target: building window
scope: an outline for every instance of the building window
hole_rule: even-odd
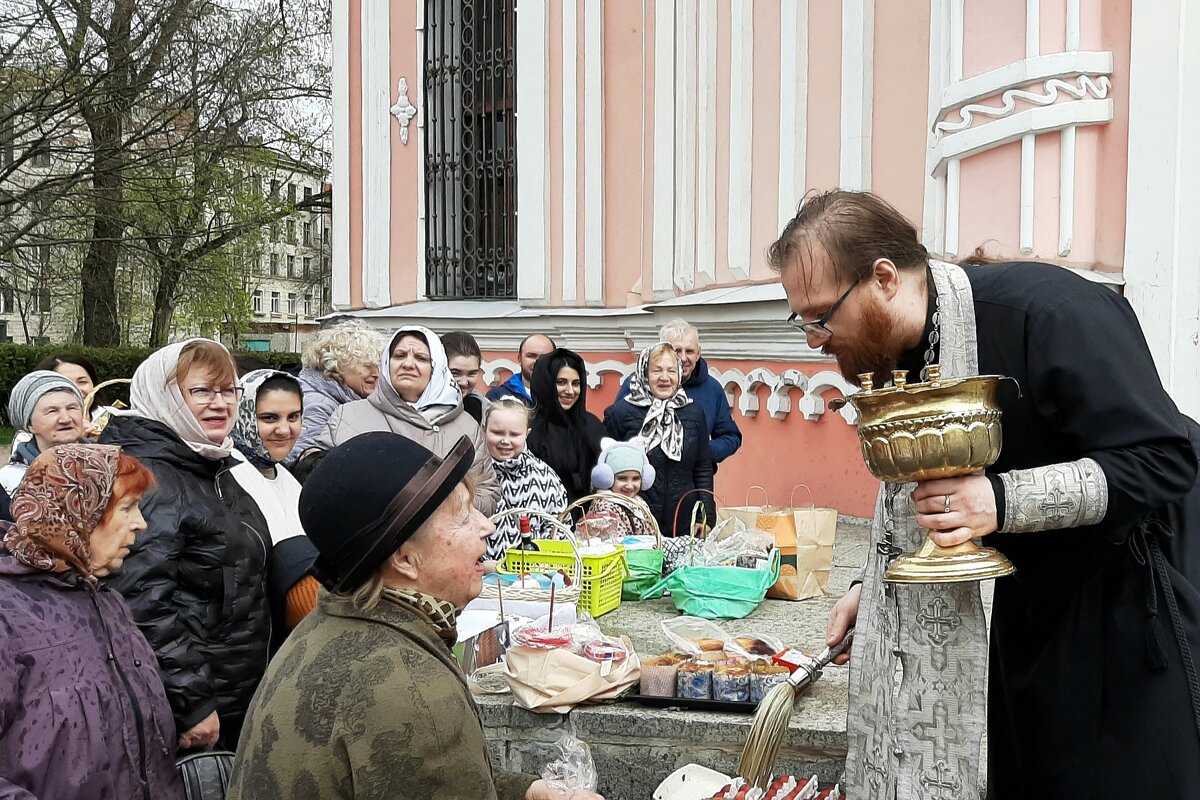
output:
[[[296,242],[295,224],[295,220],[291,219],[288,219],[286,224],[287,228],[287,242],[293,244]]]
[[[38,244],[38,265],[43,269],[48,268],[50,264],[51,246],[47,243]]]
[[[280,313],[280,291],[272,291],[270,294],[270,310],[272,314],[276,314]]]
[[[297,301],[296,294],[289,292],[287,295],[287,311],[288,315],[293,316],[296,314],[296,305]]]
[[[48,144],[43,144],[42,146],[33,150],[30,161],[32,166],[36,168],[49,168],[51,164],[51,156]]]
[[[310,277],[311,271],[311,257],[303,257],[303,277],[306,279]]]
[[[311,246],[312,242],[312,226],[311,222],[305,222],[303,226],[303,244]]]
[[[280,185],[280,180],[276,178],[272,178],[270,182],[270,193],[272,197],[277,198],[279,197]]]
[[[322,299],[323,307],[328,308],[331,304],[331,292],[330,287],[326,286],[322,290]]]
[[[426,204],[426,291],[433,298],[504,298],[516,295],[516,197],[515,100],[516,91],[513,0],[465,0],[460,3],[425,0],[424,88]]]
[[[261,290],[256,290],[252,296],[252,309],[254,314],[261,314],[263,310],[263,299]]]
[[[295,260],[295,256],[291,255],[287,255],[287,277],[296,277]]]
[[[270,253],[270,276],[278,276],[279,264],[279,255],[276,253]]]
[[[288,184],[288,192],[287,197],[289,205],[295,205],[296,201],[296,184],[292,182]]]
[[[305,202],[311,200],[313,193],[313,189],[310,187],[304,187],[303,194]]]
[[[16,305],[13,289],[6,287],[0,290],[0,306],[2,306],[0,313],[14,313],[19,311]]]
[[[311,294],[304,294],[304,314],[307,318],[312,316],[312,298]]]
[[[48,314],[51,312],[51,297],[49,288],[40,288],[36,293],[32,294],[30,299],[33,313]]]

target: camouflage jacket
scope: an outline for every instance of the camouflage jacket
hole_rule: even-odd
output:
[[[420,610],[386,594],[376,607],[365,611],[322,590],[315,610],[296,628],[272,661],[254,699],[244,727],[227,799],[232,800],[294,797],[314,800],[364,798],[441,800],[522,798],[535,776],[493,773],[478,710],[446,641]]]

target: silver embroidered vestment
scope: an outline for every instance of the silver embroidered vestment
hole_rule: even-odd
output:
[[[911,496],[916,484],[882,484],[872,526],[872,543],[865,568],[850,674],[846,790],[849,800],[979,800],[981,744],[986,725],[987,659],[987,632],[978,583],[886,586],[882,578],[888,559],[876,546],[890,534],[895,545],[905,552],[914,552],[925,539],[925,531],[917,525]],[[972,291],[965,273],[956,266],[935,261],[930,264],[940,309],[940,366],[946,379],[978,374],[978,349]]]

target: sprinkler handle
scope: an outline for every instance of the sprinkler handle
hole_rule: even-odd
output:
[[[852,628],[846,632],[841,642],[832,647],[828,647],[807,664],[802,664],[788,677],[788,682],[798,689],[816,680],[822,673],[823,669],[827,666],[839,655],[848,650],[853,640],[854,629]]]

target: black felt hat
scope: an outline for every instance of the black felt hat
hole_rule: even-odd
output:
[[[474,446],[469,437],[463,436],[443,459],[402,435],[386,432],[370,432],[353,438],[330,451],[308,477],[300,495],[299,514],[303,529],[319,552],[312,571],[315,577],[332,592],[351,592],[361,586],[432,514],[462,480],[474,461]]]

